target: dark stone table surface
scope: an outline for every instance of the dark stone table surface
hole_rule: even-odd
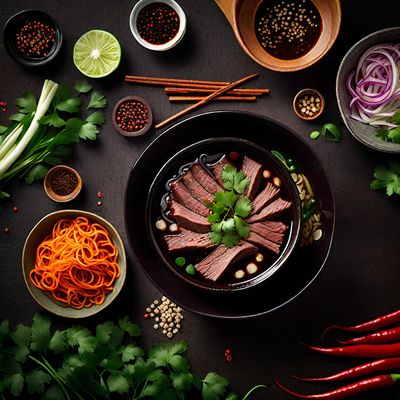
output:
[[[321,331],[332,322],[356,323],[398,308],[400,265],[400,214],[399,201],[369,189],[375,165],[397,157],[374,152],[356,142],[341,122],[335,98],[335,78],[339,63],[350,46],[366,35],[379,29],[399,25],[400,5],[399,0],[342,0],[343,18],[339,37],[330,52],[314,66],[296,73],[278,73],[264,69],[250,59],[240,48],[226,19],[213,0],[179,0],[188,17],[188,29],[183,41],[173,50],[163,53],[150,52],[138,45],[131,35],[128,19],[134,1],[86,0],[0,0],[0,27],[14,13],[23,9],[38,8],[50,13],[60,24],[65,40],[58,58],[46,67],[37,69],[25,69],[9,58],[0,39],[0,98],[10,103],[28,88],[39,94],[44,78],[72,84],[83,77],[72,63],[72,47],[81,34],[91,29],[103,29],[114,33],[120,41],[123,49],[121,66],[110,77],[93,83],[108,96],[107,121],[97,142],[77,145],[71,165],[80,171],[85,185],[84,193],[70,206],[95,212],[109,220],[121,233],[128,251],[128,273],[123,291],[111,307],[95,317],[80,322],[89,326],[106,319],[127,315],[140,324],[144,332],[140,342],[145,346],[165,340],[143,317],[144,308],[161,295],[145,277],[138,266],[134,264],[127,241],[124,224],[124,188],[132,165],[145,148],[159,133],[154,128],[147,136],[136,139],[126,139],[114,131],[110,118],[113,104],[123,96],[134,94],[147,98],[153,106],[155,120],[159,121],[179,110],[183,106],[170,104],[160,89],[123,83],[124,74],[194,78],[212,80],[234,80],[251,73],[260,73],[256,86],[271,88],[271,94],[254,104],[214,102],[198,111],[229,109],[247,110],[268,116],[286,124],[302,136],[319,155],[330,179],[336,203],[336,231],[330,256],[321,274],[301,296],[281,309],[259,318],[236,321],[211,319],[186,312],[183,329],[177,338],[189,340],[190,348],[188,355],[195,371],[202,373],[213,370],[229,378],[234,389],[242,393],[255,384],[262,383],[268,385],[268,390],[253,396],[258,399],[290,399],[272,383],[275,377],[300,390],[312,391],[313,387],[291,381],[290,374],[306,375],[323,374],[356,364],[356,360],[337,360],[315,355],[299,343],[320,343]],[[21,253],[25,237],[36,222],[49,212],[64,208],[47,198],[40,183],[29,186],[18,182],[9,187],[12,197],[0,211],[0,319],[9,319],[13,324],[30,322],[33,314],[41,309],[31,297],[25,286],[21,272]],[[294,94],[303,87],[315,87],[324,94],[327,104],[326,112],[320,121],[313,123],[303,122],[294,115],[291,104]],[[323,122],[338,123],[344,132],[341,144],[309,140],[309,133]],[[399,389],[391,389],[375,394],[388,400],[400,397]],[[232,349],[233,361],[228,364],[223,357],[226,345]],[[97,207],[97,191],[104,192],[103,207]],[[69,326],[72,322],[54,317],[58,324]],[[2,114],[0,123],[5,123],[9,114]],[[358,398],[373,399],[374,392]],[[2,232],[6,225],[11,230],[8,235]],[[11,212],[14,205],[19,207],[19,213]]]

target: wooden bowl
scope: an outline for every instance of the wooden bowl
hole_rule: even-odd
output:
[[[84,318],[96,314],[105,308],[115,299],[122,288],[125,280],[126,270],[126,257],[123,242],[116,229],[105,219],[93,213],[79,210],[61,210],[49,214],[42,218],[32,229],[27,237],[23,248],[22,259],[22,271],[26,286],[34,299],[38,304],[51,313],[64,317],[71,318]],[[109,233],[111,239],[119,251],[118,262],[120,269],[120,274],[115,283],[113,291],[107,294],[104,303],[81,309],[77,309],[67,306],[33,285],[30,279],[30,272],[34,267],[36,256],[36,249],[46,236],[50,234],[55,224],[62,219],[74,219],[81,216],[86,217],[89,221],[97,223],[106,228]]]
[[[321,115],[324,110],[325,106],[325,100],[321,93],[315,89],[307,88],[298,92],[294,98],[293,103],[293,109],[296,115],[301,119],[308,121],[313,120],[317,118]],[[299,109],[298,106],[298,100],[307,95],[312,96],[320,98],[320,108],[318,112],[311,116],[304,115]]]
[[[283,72],[288,72],[300,70],[309,67],[323,57],[328,51],[336,40],[339,30],[341,22],[341,11],[340,0],[312,0],[321,15],[322,23],[322,32],[315,46],[306,54],[300,58],[289,60],[284,60],[276,58],[265,51],[259,43],[255,33],[254,25],[255,15],[261,0],[215,0],[217,4],[223,12],[231,25],[233,30],[240,45],[247,54],[258,63],[264,67],[273,70]]]
[[[82,186],[82,180],[78,172],[74,169],[68,166],[64,165],[57,165],[49,170],[46,175],[44,181],[44,189],[46,193],[49,198],[56,202],[67,202],[72,200],[77,197],[81,190]],[[66,171],[72,173],[77,179],[77,185],[75,189],[69,194],[64,196],[56,193],[55,192],[52,186],[51,181],[55,173],[60,171]]]

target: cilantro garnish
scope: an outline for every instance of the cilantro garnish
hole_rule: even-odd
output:
[[[400,165],[397,161],[392,161],[388,163],[388,168],[382,165],[376,166],[374,176],[376,179],[370,184],[370,188],[374,190],[386,189],[386,193],[389,197],[394,194],[400,195]]]
[[[400,111],[396,111],[396,112],[391,119],[391,123],[398,125],[397,127],[392,128],[388,129],[382,128],[378,128],[376,131],[376,137],[380,138],[382,140],[400,144]]]
[[[248,179],[242,171],[237,171],[236,167],[226,164],[221,175],[225,191],[218,191],[214,196],[212,202],[206,202],[205,205],[212,210],[207,220],[211,223],[210,239],[214,245],[222,244],[230,248],[236,246],[242,238],[248,237],[250,233],[248,225],[244,219],[250,215],[253,207],[251,202],[248,197],[243,195],[249,183]]]

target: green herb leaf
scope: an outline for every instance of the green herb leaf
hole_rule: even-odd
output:
[[[327,141],[336,142],[340,142],[342,138],[342,136],[339,128],[335,125],[331,123],[327,123],[322,126],[321,131],[322,136],[324,136]]]
[[[227,379],[219,375],[214,372],[209,372],[206,376],[203,381],[202,392],[203,400],[219,400],[221,396],[223,396],[227,389],[229,383]]]
[[[172,384],[178,393],[178,397],[181,399],[185,399],[185,392],[188,392],[192,387],[193,379],[193,375],[189,372],[171,372],[170,376],[172,383]]]
[[[92,336],[89,330],[85,328],[78,326],[73,326],[67,330],[67,341],[70,346],[78,346],[78,350],[79,354],[87,352],[89,353],[93,353],[96,346],[97,342],[96,338]]]
[[[33,320],[31,330],[31,344],[30,346],[32,350],[37,351],[43,353],[48,349],[50,342],[51,338],[50,331],[50,320],[46,317],[37,313],[33,316]]]
[[[25,362],[27,357],[30,352],[29,348],[31,337],[31,332],[30,328],[24,325],[20,324],[15,331],[10,335],[12,339],[17,346],[11,349],[11,351],[14,356],[16,361],[21,362]]]
[[[396,127],[396,128],[388,130],[388,134],[387,135],[388,139],[395,143],[400,143],[400,127]]]
[[[247,238],[250,234],[250,230],[248,224],[241,218],[236,215],[235,215],[234,219],[236,231],[240,237],[245,238]]]
[[[7,130],[8,128],[6,126],[0,125],[0,135],[4,134]]]
[[[25,116],[25,114],[19,113],[15,113],[17,114],[13,114],[8,118],[12,121],[20,122]]]
[[[75,85],[75,90],[79,93],[88,93],[93,88],[91,84],[88,81],[84,80],[79,80]]]
[[[235,231],[235,223],[233,218],[228,218],[228,219],[222,222],[222,231],[224,234],[229,233],[231,233]]]
[[[378,128],[376,131],[376,137],[382,140],[387,141],[388,141],[388,134],[389,130],[388,129]]]
[[[57,384],[52,384],[46,391],[43,396],[43,400],[66,400],[65,394]]]
[[[97,137],[97,133],[99,133],[99,131],[95,124],[89,123],[87,123],[82,126],[80,131],[79,132],[79,137],[84,140],[96,140]]]
[[[60,353],[64,351],[67,348],[66,331],[61,331],[57,330],[53,335],[50,341],[49,348],[56,353]]]
[[[33,394],[36,393],[43,393],[45,389],[45,385],[51,382],[52,380],[51,376],[48,374],[40,370],[36,370],[36,371],[29,372],[26,376],[26,383],[29,393]]]
[[[310,134],[310,138],[314,140],[318,139],[321,133],[320,132],[315,130],[316,131],[312,131]]]
[[[64,126],[66,122],[65,121],[64,119],[60,118],[58,114],[55,112],[52,114],[50,114],[46,115],[40,119],[39,123],[44,125],[48,125],[53,126],[57,128]]]
[[[154,362],[157,367],[161,366],[165,367],[169,366],[178,371],[186,371],[190,368],[187,360],[180,355],[186,351],[188,347],[187,342],[181,341],[183,342],[172,343],[174,344],[158,345],[153,347],[149,352],[149,361]]]
[[[239,194],[243,194],[245,190],[249,183],[248,179],[242,171],[238,172],[236,168],[229,164],[226,164],[221,175],[224,182],[224,188],[228,190],[233,191]]]
[[[77,97],[73,98],[69,98],[57,104],[56,107],[58,110],[72,114],[80,111],[81,103],[81,99]]]
[[[239,400],[238,396],[234,393],[232,392],[228,394],[225,400]]]
[[[10,194],[6,192],[0,190],[0,199],[2,199],[9,198],[10,196]]]
[[[87,117],[86,122],[91,123],[96,125],[100,125],[104,123],[105,121],[105,115],[103,112],[99,111],[95,111]]]
[[[227,247],[232,248],[236,246],[239,243],[240,239],[238,235],[234,232],[232,233],[227,233],[223,235],[222,240],[222,244],[223,244]]]
[[[384,166],[380,165],[375,168],[374,176],[376,179],[370,184],[370,188],[374,190],[386,188],[386,194],[389,196],[393,195],[394,193],[400,195],[400,163],[392,161],[388,164],[389,168],[387,168]]]
[[[36,181],[44,178],[49,169],[46,165],[42,164],[38,164],[38,165],[33,166],[26,175],[25,177],[25,181],[27,184],[31,184]]]
[[[131,322],[128,317],[121,319],[118,320],[119,327],[130,336],[132,337],[136,337],[140,336],[141,332],[141,331],[138,325]]]
[[[34,94],[32,93],[34,92],[27,90],[29,91],[25,91],[21,98],[17,98],[15,101],[15,105],[17,105],[18,106],[20,110],[19,111],[20,113],[27,114],[35,111],[37,107],[36,99]]]
[[[237,195],[234,192],[230,191],[218,191],[214,196],[214,200],[216,203],[220,203],[225,206],[230,208],[234,208],[233,207],[237,199]]]
[[[400,125],[400,111],[396,111],[392,118],[392,122],[397,125]]]
[[[218,232],[211,231],[209,234],[210,241],[215,245],[217,245],[221,244],[222,240],[222,233]]]
[[[103,94],[98,91],[93,91],[88,105],[86,109],[95,108],[105,108],[107,104],[107,100]]]
[[[24,385],[24,378],[22,374],[18,373],[12,375],[7,378],[7,382],[9,386],[10,393],[15,397],[18,397],[21,393],[23,389]]]
[[[144,356],[144,350],[139,347],[134,345],[135,344],[129,344],[125,346],[124,346],[120,349],[122,356],[122,362],[126,362],[137,359],[135,358]]]
[[[253,206],[251,202],[248,197],[240,197],[237,201],[235,205],[234,211],[235,215],[236,215],[242,218],[247,218],[250,214],[253,208]]]
[[[112,333],[115,327],[115,326],[111,321],[107,321],[107,322],[97,325],[96,330],[96,335],[97,339],[100,344],[107,344],[109,341]]]

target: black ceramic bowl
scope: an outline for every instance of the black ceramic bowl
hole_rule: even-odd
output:
[[[171,157],[157,174],[151,184],[145,212],[147,232],[149,238],[155,250],[166,266],[180,279],[188,284],[200,289],[211,291],[228,292],[252,288],[267,279],[280,269],[289,258],[297,244],[301,225],[301,206],[297,188],[287,169],[270,152],[251,142],[243,139],[228,137],[226,138],[211,138],[200,141],[184,148]],[[272,172],[273,176],[279,177],[281,181],[281,193],[284,193],[285,199],[292,202],[292,206],[286,212],[289,228],[282,246],[282,250],[277,259],[264,271],[243,281],[229,283],[215,282],[186,274],[184,270],[174,265],[173,258],[163,246],[162,239],[156,229],[156,222],[160,215],[160,203],[168,188],[168,181],[177,175],[182,166],[190,164],[200,157],[216,155],[216,159],[231,152],[235,152],[248,156],[266,166]]]
[[[24,10],[12,16],[6,23],[3,30],[3,39],[5,48],[11,58],[25,66],[34,67],[44,66],[55,58],[61,47],[63,39],[62,33],[57,23],[51,16],[44,12],[39,10]],[[26,21],[35,20],[35,19],[52,27],[55,29],[55,40],[51,48],[49,48],[46,56],[37,58],[24,56],[18,49],[17,45],[16,36],[17,30],[21,28]]]
[[[388,153],[400,153],[400,144],[384,141],[376,137],[376,128],[370,125],[364,124],[349,117],[349,104],[351,98],[346,86],[346,81],[350,73],[355,69],[362,54],[370,48],[376,45],[386,43],[400,43],[400,27],[394,27],[375,32],[365,37],[351,47],[343,59],[338,70],[336,82],[336,96],[341,115],[346,126],[354,137],[363,144],[373,149]]]

